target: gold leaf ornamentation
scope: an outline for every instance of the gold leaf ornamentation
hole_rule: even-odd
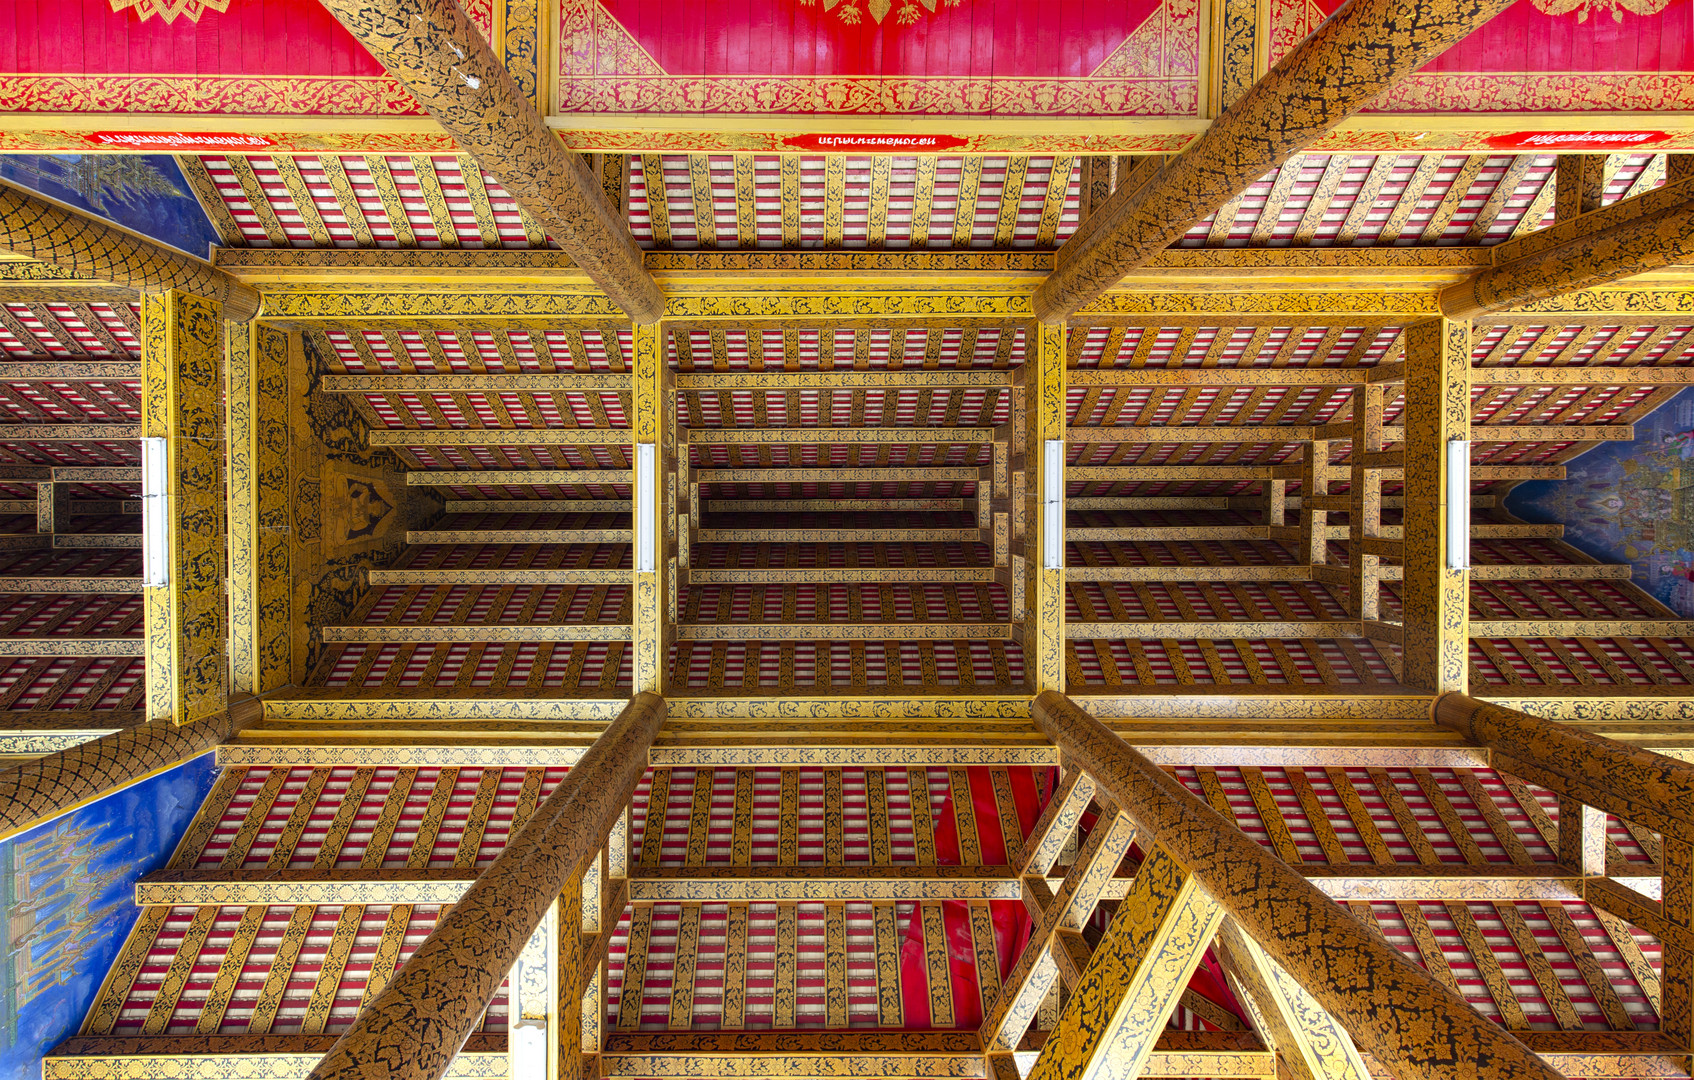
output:
[[[956,7],[962,0],[821,0],[824,11],[833,11],[844,24],[853,25],[861,23],[867,15],[877,24],[881,25],[890,13],[894,13],[898,25],[910,25],[920,20],[926,12],[933,15],[941,6]],[[820,0],[798,0],[802,5],[811,6],[818,4]]]
[[[192,22],[197,22],[207,9],[222,13],[226,11],[231,0],[110,0],[114,13],[132,8],[140,22],[157,15],[166,24],[173,23],[178,16],[185,16]]]

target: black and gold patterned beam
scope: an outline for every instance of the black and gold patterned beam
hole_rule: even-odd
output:
[[[1181,155],[1161,167],[1136,172],[1089,221],[1093,228],[1061,248],[1056,269],[1033,294],[1034,312],[1045,323],[1064,319],[1162,251],[1194,225],[1388,89],[1509,6],[1510,0],[1372,0],[1348,5],[1301,43],[1211,125],[1206,134]]]
[[[9,183],[0,182],[0,247],[60,267],[77,275],[132,287],[146,293],[178,289],[222,303],[225,318],[246,321],[259,312],[259,292],[225,272],[148,239],[47,200]]]
[[[325,0],[325,6],[429,111],[483,170],[494,176],[629,317],[640,324],[655,322],[663,312],[665,299],[643,265],[639,249],[580,156],[567,152],[476,27],[455,0]]]

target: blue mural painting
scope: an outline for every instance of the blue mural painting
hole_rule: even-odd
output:
[[[208,753],[115,793],[0,844],[0,908],[6,916],[5,954],[0,969],[0,1080],[22,1080],[41,1076],[41,1055],[77,1031],[139,912],[133,901],[135,880],[165,864],[215,780],[214,754]]]
[[[90,155],[0,155],[0,177],[204,259],[209,257],[209,248],[220,241],[175,160],[169,155],[94,154]]]
[[[1567,478],[1562,481],[1534,481],[1521,484],[1508,495],[1504,508],[1528,522],[1565,525],[1565,540],[1603,562],[1632,564],[1634,583],[1683,617],[1694,617],[1694,442],[1694,391],[1691,387],[1634,425],[1635,441],[1603,443],[1567,464]]]

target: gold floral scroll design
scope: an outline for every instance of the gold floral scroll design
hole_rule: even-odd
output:
[[[1530,0],[1537,11],[1552,16],[1561,16],[1576,12],[1579,23],[1585,23],[1593,12],[1609,12],[1614,22],[1622,22],[1625,11],[1641,16],[1657,15],[1669,5],[1670,0]]]
[[[207,9],[222,13],[226,11],[231,0],[110,0],[114,14],[131,8],[140,22],[157,15],[166,24],[173,23],[178,16],[185,16],[192,22],[197,22]]]
[[[833,10],[842,23],[853,25],[860,23],[867,13],[879,25],[892,11],[897,15],[895,20],[898,25],[910,25],[920,20],[926,11],[932,16],[941,7],[957,7],[962,0],[821,0],[825,12]],[[816,6],[820,0],[798,0],[804,6]]]

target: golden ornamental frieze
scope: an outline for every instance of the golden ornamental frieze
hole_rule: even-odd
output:
[[[206,11],[226,12],[231,0],[109,0],[113,13],[120,13],[127,10],[133,13],[140,22],[156,16],[167,25],[180,16],[191,22],[197,22]]]
[[[350,881],[297,879],[284,871],[261,881],[137,881],[133,900],[138,906],[327,905],[409,904],[444,905],[456,904],[474,881],[474,873],[447,878],[433,877],[403,878],[391,876],[382,880]]]
[[[908,719],[1028,718],[1029,714],[1028,696],[1019,695],[1010,697],[923,697],[889,698],[862,697],[790,698],[781,699],[680,697],[668,699],[669,716],[679,719],[723,719],[740,718],[773,719]]]
[[[0,754],[23,757],[40,757],[68,750],[110,733],[117,728],[93,728],[85,731],[57,731],[50,733],[20,733],[0,732]]]
[[[656,746],[649,751],[650,763],[656,767],[708,767],[763,766],[791,768],[814,767],[870,767],[980,765],[1056,765],[1060,752],[1054,746],[1003,747],[911,745],[907,746],[859,746],[837,747],[795,746],[714,748],[710,747]]]
[[[1017,900],[1021,898],[1021,884],[1014,878],[959,878],[888,880],[714,880],[704,876],[681,881],[659,880],[631,880],[629,902],[633,904],[674,903],[787,903]]]
[[[507,316],[537,320],[549,318],[595,318],[624,319],[623,314],[604,295],[536,290],[463,293],[440,292],[438,287],[421,286],[414,291],[396,288],[379,291],[319,292],[294,293],[266,292],[261,317],[279,319],[468,318]]]
[[[1547,719],[1579,723],[1585,721],[1694,721],[1694,692],[1687,698],[1625,697],[1583,697],[1578,687],[1560,687],[1558,696],[1514,696],[1514,688],[1505,686],[1477,686],[1478,698],[1491,704],[1502,706]],[[1640,745],[1652,745],[1650,737]],[[1673,753],[1660,748],[1659,753]]]
[[[954,116],[962,113],[1044,117],[1190,117],[1197,112],[1199,81],[1191,76],[1148,77],[1119,79],[991,79],[905,77],[870,79],[848,76],[729,76],[620,75],[616,80],[564,79],[559,87],[561,113],[749,114]]]
[[[42,1064],[42,1080],[137,1080],[162,1073],[176,1080],[295,1080],[308,1074],[321,1058],[323,1052],[311,1053],[211,1053],[205,1054],[141,1052],[127,1055],[114,1046],[109,1052],[80,1057],[44,1057]],[[509,1055],[503,1050],[496,1052],[474,1052],[469,1049],[459,1052],[444,1075],[445,1080],[507,1080],[510,1074]]]
[[[1074,320],[1084,320],[1087,316],[1216,314],[1221,315],[1275,314],[1336,315],[1432,315],[1438,312],[1433,292],[1390,292],[1347,289],[1316,291],[1196,292],[1111,291],[1075,312]]]
[[[1492,113],[1557,113],[1561,112],[1646,113],[1682,113],[1694,110],[1694,88],[1687,72],[1549,73],[1533,72],[1481,73],[1424,73],[1412,75],[1384,91],[1371,104],[1379,112]],[[1597,6],[1609,5],[1613,0],[1598,0]],[[1570,125],[1580,131],[1581,124]]]
[[[804,294],[775,292],[734,295],[672,296],[667,300],[666,317],[675,319],[875,317],[880,316],[960,316],[1032,318],[1033,312],[1028,296],[939,293],[854,293]]]
[[[1649,290],[1617,288],[1582,290],[1514,306],[1511,315],[1558,313],[1621,315],[1638,314],[1645,315],[1694,313],[1694,290],[1672,289]]]
[[[55,281],[78,280],[76,273],[55,264],[31,260],[16,261],[0,262],[0,281]]]
[[[1005,273],[1049,273],[1056,257],[1049,251],[698,251],[645,251],[644,262],[649,271],[682,273],[733,272],[846,272],[883,273],[906,272]]]
[[[846,1079],[856,1075],[853,1057],[843,1056],[765,1054],[716,1057],[703,1060],[697,1055],[648,1055],[624,1053],[610,1047],[599,1055],[601,1076],[621,1078],[643,1077],[664,1080],[754,1080],[784,1076],[817,1077],[824,1075]],[[980,1078],[983,1074],[982,1056],[962,1053],[932,1056],[920,1053],[915,1055],[901,1055],[902,1066],[912,1074],[935,1078]]]
[[[615,719],[625,706],[623,700],[600,700],[529,698],[443,698],[422,699],[342,699],[330,700],[288,699],[265,701],[266,721],[369,721],[476,720],[609,721]]]
[[[1077,687],[1070,695],[1077,705],[1099,719],[1186,719],[1220,717],[1273,720],[1368,719],[1414,719],[1426,717],[1431,695],[1369,695],[1327,692],[1323,686],[1297,687],[1298,693],[1267,695],[1244,692],[1246,688],[1232,687],[1236,692],[1226,695],[1192,694],[1172,685],[1169,692],[1148,693],[1146,687],[1134,694],[1088,693]]]
[[[525,746],[474,747],[439,745],[387,746],[295,746],[260,744],[229,744],[217,748],[217,762],[222,767],[482,768],[537,768],[574,766],[587,747],[549,744]]]
[[[375,118],[423,116],[421,105],[392,76],[323,78],[287,76],[13,74],[0,77],[0,97],[12,112],[105,113],[344,115]],[[86,148],[86,137],[77,142]]]

